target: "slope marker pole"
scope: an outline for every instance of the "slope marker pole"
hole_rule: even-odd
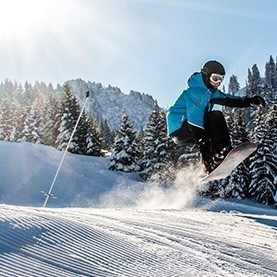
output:
[[[52,198],[52,191],[57,178],[62,165],[69,147],[72,140],[75,132],[77,128],[79,122],[85,108],[87,101],[89,97],[89,91],[87,91],[86,94],[86,98],[83,106],[72,133],[70,137],[69,141],[65,150],[62,158],[59,165],[53,180],[49,190],[48,193],[45,193],[45,200],[42,207],[45,208],[49,199],[50,195]]]

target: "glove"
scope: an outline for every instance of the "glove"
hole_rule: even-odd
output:
[[[199,146],[200,146],[200,150],[202,157],[203,162],[207,172],[209,173],[215,169],[216,167],[215,163],[214,162],[212,153],[210,143],[208,139],[201,138],[198,142]]]
[[[263,97],[256,95],[250,98],[249,99],[249,104],[252,105],[262,105],[264,108],[266,104],[264,99],[263,98]]]

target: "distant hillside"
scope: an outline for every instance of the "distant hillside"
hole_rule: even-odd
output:
[[[122,93],[119,88],[110,86],[104,88],[101,83],[87,82],[81,79],[67,81],[69,83],[80,100],[81,104],[84,102],[86,91],[90,91],[90,97],[86,109],[90,113],[97,119],[100,121],[107,120],[109,127],[113,130],[118,130],[120,121],[123,112],[126,112],[130,118],[136,130],[139,131],[147,122],[149,114],[152,110],[156,102],[153,98],[149,95],[134,91],[130,91],[129,95]]]

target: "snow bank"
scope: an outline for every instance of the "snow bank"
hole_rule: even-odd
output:
[[[0,185],[0,203],[30,206],[42,206],[44,199],[43,191],[47,193],[51,184],[63,154],[64,153],[48,146],[38,145],[27,143],[12,143],[0,141],[0,168],[1,172]],[[52,192],[58,199],[50,199],[47,206],[54,207],[75,206],[82,207],[99,205],[99,198],[103,193],[107,192],[118,185],[128,182],[128,186],[137,186],[141,185],[136,174],[127,174],[109,171],[107,167],[107,160],[104,158],[75,155],[68,153],[67,154],[59,174]]]
[[[108,170],[108,160],[104,158],[85,156],[68,153],[67,154],[57,179],[52,193],[57,199],[49,199],[48,207],[118,207],[134,207],[148,209],[181,209],[193,204],[195,197],[196,185],[199,178],[199,172],[194,172],[193,169],[182,170],[177,174],[174,186],[167,187],[166,185],[162,186],[154,183],[142,183],[137,173],[132,174],[112,171]],[[48,192],[50,186],[62,157],[63,153],[49,146],[37,145],[29,143],[13,143],[0,141],[0,164],[1,168],[0,191],[0,203],[29,206],[42,206],[44,199],[44,194],[41,192]]]

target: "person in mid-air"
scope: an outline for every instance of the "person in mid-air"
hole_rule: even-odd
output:
[[[231,149],[231,144],[228,129],[222,112],[218,110],[213,111],[213,106],[217,104],[230,107],[248,107],[254,105],[260,105],[265,106],[265,101],[261,96],[243,97],[225,94],[218,89],[224,78],[225,74],[225,70],[222,64],[214,60],[206,62],[202,67],[200,72],[193,73],[188,82],[188,88],[184,90],[173,105],[169,109],[167,113],[167,125],[168,135],[173,138],[176,143],[185,143],[194,140],[199,145],[203,163],[205,167],[205,171],[209,173],[217,167],[225,157]]]

